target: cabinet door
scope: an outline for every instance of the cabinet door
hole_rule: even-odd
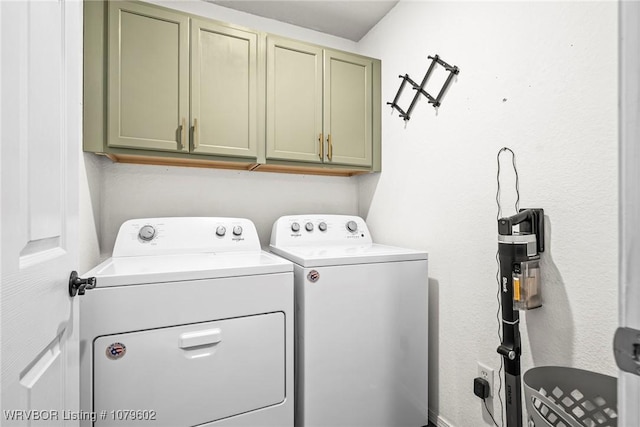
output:
[[[191,33],[191,86],[192,152],[199,153],[256,158],[257,152],[258,98],[257,89],[258,70],[257,65],[257,49],[258,37],[257,33],[239,30],[199,20],[193,19]]]
[[[108,146],[171,151],[188,151],[187,134],[189,99],[189,85],[188,16],[136,3],[114,1],[109,3],[109,48],[108,126]]]
[[[372,93],[373,63],[371,59],[345,53],[325,50],[324,55],[324,130],[325,138],[329,139],[327,158],[330,163],[363,166],[372,166]]]
[[[266,155],[268,159],[292,160],[318,163],[322,162],[321,136],[322,128],[322,49],[293,41],[269,37],[267,41],[267,92]]]

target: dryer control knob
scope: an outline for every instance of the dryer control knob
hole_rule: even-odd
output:
[[[243,230],[241,226],[234,226],[233,231],[233,235],[238,236],[240,236],[242,234]]]
[[[220,237],[223,237],[226,233],[226,227],[222,226],[218,226],[216,229],[216,235]]]
[[[152,241],[156,234],[156,231],[154,227],[150,225],[146,225],[142,227],[141,227],[139,231],[138,236],[141,240],[146,241]]]
[[[294,232],[298,232],[300,229],[300,225],[296,222],[295,222],[291,224],[291,230]]]
[[[318,225],[319,230],[323,232],[327,230],[327,224],[324,222],[320,222]]]
[[[346,225],[347,230],[353,233],[355,233],[358,229],[357,223],[354,221],[348,221]]]
[[[311,232],[314,228],[313,223],[309,222],[308,221],[305,225],[305,229],[309,232]]]

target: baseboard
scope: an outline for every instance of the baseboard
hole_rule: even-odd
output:
[[[450,422],[440,416],[430,409],[428,412],[428,418],[431,423],[434,424],[438,427],[454,427]]]

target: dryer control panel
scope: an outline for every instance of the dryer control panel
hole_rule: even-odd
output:
[[[280,217],[273,225],[270,244],[278,247],[302,245],[318,245],[367,244],[372,244],[372,239],[365,221],[358,216],[344,215],[329,215],[309,214],[307,215],[293,215]]]
[[[261,251],[260,244],[255,226],[251,220],[241,218],[203,217],[170,217],[166,218],[145,218],[129,220],[122,224],[116,239],[113,253],[114,257],[195,253],[220,253],[246,251]]]

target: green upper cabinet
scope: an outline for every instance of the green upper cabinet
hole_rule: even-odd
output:
[[[327,160],[332,163],[348,165],[365,166],[372,166],[372,91],[373,63],[372,59],[346,53],[325,50],[324,55],[324,133],[328,139]]]
[[[266,155],[267,159],[282,159],[318,163],[322,162],[322,147],[323,143],[322,132],[322,84],[323,52],[322,48],[290,40],[268,37],[267,42],[267,92]]]
[[[300,161],[328,165],[339,165],[365,167],[373,167],[374,123],[373,97],[374,93],[374,66],[375,60],[357,55],[325,49],[312,45],[281,38],[269,36],[267,40],[267,87],[266,160]]]
[[[108,119],[107,128],[108,146],[171,151],[188,151],[186,127],[189,116],[189,18],[184,15],[136,3],[115,1],[109,3]]]
[[[256,157],[258,140],[258,90],[258,72],[257,55],[258,37],[256,33],[233,29],[206,21],[191,19],[191,93],[192,149],[194,153],[213,154],[243,157]]]
[[[379,60],[247,29],[157,5],[133,0],[126,1],[84,0],[83,93],[83,150],[107,155],[113,161],[137,163],[339,175],[351,175],[381,170],[381,64]]]
[[[109,3],[109,34],[108,147],[114,147],[194,153],[198,154],[256,158],[258,139],[258,34],[192,18],[184,14],[138,3],[113,1]]]

